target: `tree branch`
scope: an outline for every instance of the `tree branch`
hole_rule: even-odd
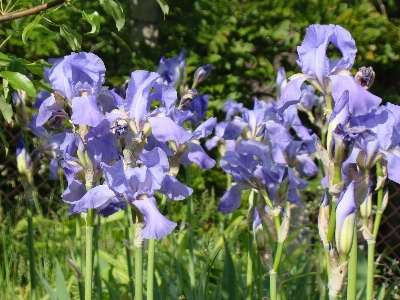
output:
[[[9,13],[4,15],[0,15],[0,22],[13,20],[19,18],[34,14],[36,14],[42,11],[59,5],[65,2],[65,3],[69,1],[70,0],[56,0],[54,1],[27,9],[20,11]]]

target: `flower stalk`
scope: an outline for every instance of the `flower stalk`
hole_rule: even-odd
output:
[[[86,258],[85,263],[86,261],[85,278],[85,300],[91,300],[92,298],[92,288],[93,258],[93,234],[94,226],[93,228],[94,220],[94,213],[93,209],[88,209],[86,217]]]

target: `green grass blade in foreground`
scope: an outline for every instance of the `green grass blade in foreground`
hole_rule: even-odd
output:
[[[69,298],[67,286],[66,284],[64,275],[59,264],[58,260],[56,260],[56,282],[57,296],[58,300],[69,300]]]
[[[231,300],[236,299],[236,273],[234,263],[231,256],[228,244],[225,240],[225,254],[224,267],[222,281],[221,289],[222,299],[227,299]]]

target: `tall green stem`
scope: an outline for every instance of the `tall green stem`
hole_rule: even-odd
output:
[[[134,300],[143,300],[143,247],[135,247],[135,296]]]
[[[189,265],[190,287],[189,299],[195,299],[196,291],[196,285],[195,268],[194,264],[193,241],[193,222],[192,218],[193,206],[193,198],[194,197],[190,196],[187,201],[187,219],[189,224],[188,235]],[[191,167],[190,165],[186,167],[186,185],[189,186],[191,185]]]
[[[128,283],[130,296],[133,300],[134,298],[135,292],[133,280],[133,270],[131,253],[130,244],[131,239],[130,232],[131,224],[130,220],[131,214],[131,208],[132,207],[128,206],[124,213],[124,226],[125,242],[126,256],[128,271],[129,279]]]
[[[271,269],[270,272],[270,299],[273,300],[277,300],[277,272],[275,270]]]
[[[84,298],[85,293],[85,289],[84,282],[82,274],[83,269],[82,248],[82,222],[81,213],[77,214],[75,220],[76,232],[75,236],[76,236],[75,240],[76,244],[76,257],[77,265],[79,270],[77,275],[78,279],[78,287],[80,299],[83,300]]]
[[[28,252],[29,262],[30,279],[31,289],[31,300],[37,300],[36,288],[36,284],[35,261],[34,249],[33,226],[33,204],[34,200],[33,185],[33,181],[32,174],[26,174],[26,181],[23,185],[25,189],[25,195],[27,203],[26,205],[27,213],[28,230],[27,241]]]
[[[375,241],[368,241],[368,262],[367,285],[366,296],[366,300],[372,300],[374,299],[373,295],[374,289],[374,266],[375,260],[374,262],[375,245]]]
[[[85,300],[91,300],[92,298],[92,284],[93,262],[93,229],[94,213],[93,209],[88,209],[86,217],[86,256],[85,283]]]
[[[96,300],[101,300],[103,299],[102,294],[102,283],[100,271],[100,262],[98,248],[98,240],[99,230],[101,225],[100,223],[100,219],[97,219],[98,221],[94,229],[94,274],[95,282],[96,284],[95,289],[97,293],[97,297]]]
[[[146,224],[143,221],[143,216],[138,212],[132,210],[132,220],[136,220],[135,225],[134,239],[135,257],[135,300],[143,300],[143,244],[144,240],[141,233]]]
[[[354,228],[353,241],[352,246],[349,257],[348,274],[348,279],[347,296],[347,300],[355,300],[356,298],[357,291],[356,287],[357,279],[357,245],[357,229],[355,224]]]
[[[148,253],[147,274],[147,300],[153,300],[154,298],[154,268],[155,246],[155,239],[150,239],[149,242],[148,249]],[[160,214],[161,212],[162,214],[166,204],[166,199],[167,199],[165,195],[163,195],[161,203],[159,207]]]

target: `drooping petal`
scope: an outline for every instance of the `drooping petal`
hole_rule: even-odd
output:
[[[150,239],[159,239],[163,238],[169,234],[175,228],[177,224],[165,218],[159,211],[156,205],[156,200],[152,197],[146,199],[133,201],[133,205],[135,205],[139,211],[143,214],[146,225],[141,234],[143,238]]]
[[[303,76],[298,78],[294,79],[287,83],[287,84],[283,90],[278,105],[277,109],[277,113],[280,115],[291,105],[299,103],[302,95],[301,87],[305,80],[309,79],[311,77],[307,76]]]
[[[223,196],[218,206],[217,211],[221,212],[225,214],[228,214],[233,212],[239,208],[242,200],[241,199],[241,194],[243,190],[252,188],[249,185],[241,183],[234,185],[229,188],[228,189]]]
[[[187,198],[192,194],[193,190],[189,187],[186,186],[181,183],[174,177],[170,175],[166,175],[164,178],[160,191],[162,193],[169,199],[176,200],[182,200]]]
[[[99,185],[89,190],[80,200],[75,203],[74,211],[79,213],[80,212],[86,212],[88,208],[99,210],[106,208],[111,201],[116,196],[114,192],[106,185]]]
[[[62,108],[63,104],[58,104],[56,103],[54,95],[52,95],[45,100],[43,102],[40,106],[37,118],[36,119],[36,126],[41,126],[47,122],[50,118],[51,117],[54,110],[59,110]]]
[[[351,75],[333,75],[329,77],[332,81],[332,93],[333,99],[340,99],[346,89],[349,93],[349,111],[353,116],[357,116],[366,114],[377,108],[380,103],[381,103],[382,99],[376,96],[364,89],[361,85],[357,83]]]
[[[212,131],[215,126],[216,126],[217,122],[217,118],[213,117],[208,119],[195,129],[193,135],[193,139],[195,139],[197,140],[201,138],[204,138],[211,134]]]
[[[106,182],[110,189],[111,189],[121,194],[123,194],[127,189],[127,181],[125,176],[123,163],[121,159],[118,162],[110,166],[104,163],[101,163],[101,166],[104,172],[104,176],[106,180]]]
[[[187,149],[182,153],[181,158],[181,164],[186,166],[192,163],[194,163],[202,169],[200,170],[209,169],[215,166],[215,160],[211,158],[206,154],[204,150],[200,145],[196,143],[188,142],[187,145]]]
[[[90,126],[95,127],[101,123],[105,118],[105,117],[98,107],[96,97],[93,95],[85,95],[81,97],[74,97],[72,100],[72,112],[71,119],[72,123],[80,125],[81,124]]]
[[[180,144],[182,144],[189,140],[193,136],[181,127],[175,123],[168,117],[151,117],[147,119],[150,123],[152,128],[152,133],[154,137],[158,140],[162,142],[171,141],[175,141]]]

